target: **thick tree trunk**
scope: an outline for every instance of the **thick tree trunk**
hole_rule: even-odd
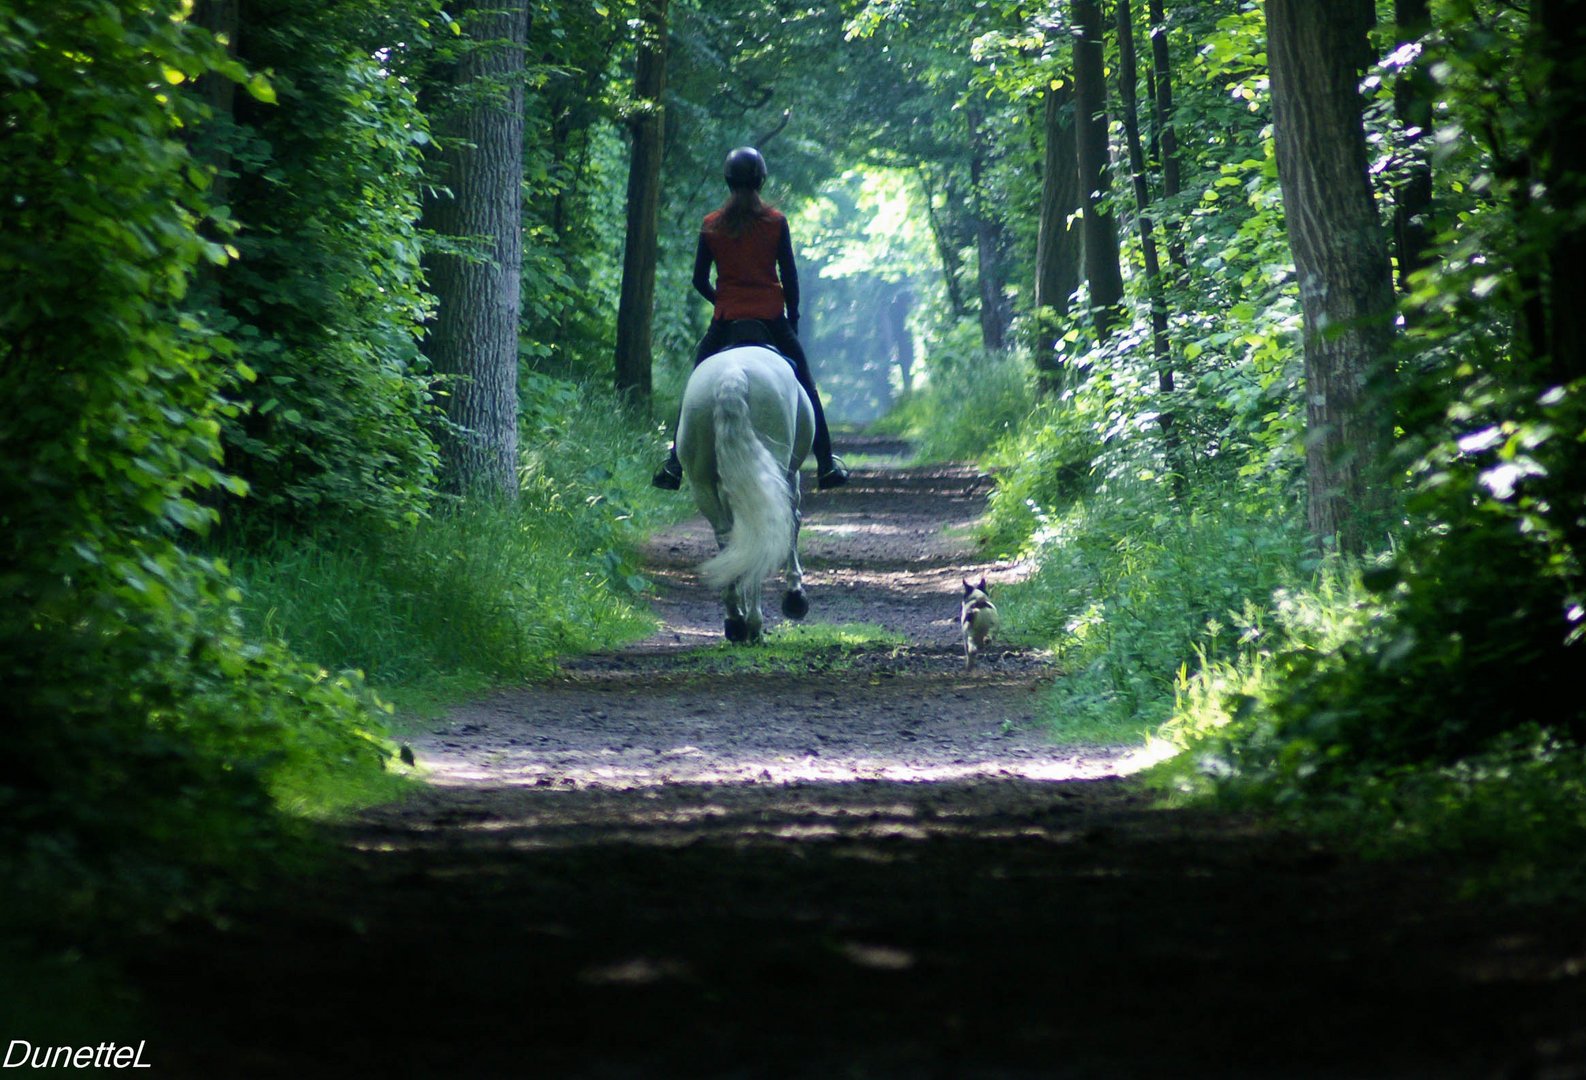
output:
[[[1062,385],[1064,374],[1060,346],[1070,298],[1079,285],[1081,252],[1080,230],[1069,223],[1079,204],[1078,173],[1071,92],[1066,88],[1048,88],[1045,98],[1044,129],[1044,163],[1036,257],[1035,306],[1035,356],[1043,391],[1053,390]]]
[[[989,154],[982,128],[983,117],[975,107],[965,109],[969,128],[972,201],[978,263],[978,281],[982,343],[987,350],[1003,350],[1006,346],[1006,336],[1012,318],[1004,287],[1006,274],[1002,250],[1004,241],[999,226],[988,209],[984,186]]]
[[[1427,265],[1429,237],[1426,219],[1432,200],[1432,177],[1429,153],[1435,86],[1424,64],[1418,59],[1401,73],[1394,87],[1395,112],[1404,129],[1404,148],[1410,159],[1403,184],[1398,191],[1394,209],[1394,229],[1399,290],[1408,292],[1410,275]],[[1398,41],[1401,45],[1421,39],[1431,28],[1429,0],[1395,0],[1395,13]]]
[[[1173,115],[1172,69],[1163,0],[1149,0],[1149,10],[1152,62],[1152,81],[1155,139],[1161,164],[1164,197],[1170,200],[1179,195],[1182,189],[1178,147]],[[1187,267],[1183,238],[1177,220],[1169,218],[1163,222],[1170,262],[1182,273]]]
[[[1118,318],[1117,309],[1123,298],[1119,245],[1116,223],[1104,203],[1110,188],[1110,164],[1103,47],[1103,25],[1098,0],[1073,0],[1076,127],[1076,145],[1080,193],[1083,211],[1084,263],[1097,336],[1107,337]]]
[[[1316,541],[1355,555],[1365,551],[1392,502],[1383,465],[1393,437],[1388,399],[1393,291],[1384,238],[1369,184],[1358,82],[1373,10],[1370,0],[1321,5],[1308,0],[1268,0],[1266,8],[1277,161],[1289,239],[1297,270],[1303,315],[1307,420],[1308,521]]]
[[[518,328],[521,299],[521,196],[524,125],[524,48],[528,17],[527,0],[465,0],[452,6],[468,43],[453,69],[446,102],[431,115],[439,153],[433,161],[433,180],[441,189],[425,196],[423,224],[444,240],[425,254],[424,267],[439,306],[424,347],[437,373],[448,377],[444,387],[446,413],[453,427],[440,436],[444,483],[454,491],[479,490],[510,499],[516,495]],[[476,237],[486,238],[482,250],[473,250]]]
[[[648,403],[652,390],[652,335],[656,266],[658,255],[658,212],[664,119],[663,100],[666,72],[667,0],[645,0],[642,9],[633,116],[630,122],[632,145],[627,192],[627,223],[615,353],[615,386],[636,402]]]
[[[1545,82],[1541,92],[1543,116],[1532,160],[1541,164],[1547,197],[1556,212],[1547,247],[1546,332],[1533,346],[1545,354],[1549,382],[1562,385],[1586,376],[1586,225],[1582,225],[1581,208],[1586,207],[1586,78],[1582,77],[1581,60],[1586,44],[1586,4],[1580,0],[1539,0],[1532,16],[1537,28]]]
[[[1136,220],[1141,243],[1146,288],[1150,304],[1153,356],[1158,372],[1158,387],[1161,394],[1158,416],[1170,465],[1181,487],[1185,473],[1179,460],[1179,447],[1169,395],[1175,388],[1168,328],[1167,307],[1153,220],[1150,211],[1151,200],[1145,156],[1140,134],[1137,94],[1138,71],[1134,45],[1132,11],[1128,0],[1118,0],[1116,7],[1119,56],[1119,94],[1136,208]]]

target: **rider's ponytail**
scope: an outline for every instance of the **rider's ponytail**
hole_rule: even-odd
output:
[[[742,235],[746,227],[755,222],[768,219],[773,208],[762,199],[758,191],[748,187],[736,187],[730,189],[728,197],[722,206],[718,226],[720,231],[735,239]]]

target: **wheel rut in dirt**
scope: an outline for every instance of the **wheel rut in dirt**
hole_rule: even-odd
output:
[[[908,468],[872,457],[845,488],[808,496],[803,547],[814,622],[879,624],[905,643],[813,657],[801,671],[745,671],[719,659],[721,610],[692,573],[714,546],[702,521],[660,535],[646,552],[662,629],[632,648],[570,662],[558,677],[466,705],[413,743],[431,782],[415,797],[337,828],[343,863],[149,963],[142,975],[171,1032],[170,1075],[650,1077],[1586,1077],[1586,923],[1578,913],[1514,912],[1455,902],[1453,867],[1369,865],[1241,817],[1162,811],[1123,781],[1129,748],[1056,746],[1040,718],[1042,688],[1060,675],[1040,652],[998,644],[983,667],[964,672],[955,624],[962,577],[1015,580],[1021,568],[977,556],[970,527],[983,512],[990,481],[969,468]]]

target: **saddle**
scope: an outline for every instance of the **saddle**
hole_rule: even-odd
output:
[[[707,356],[741,346],[756,346],[765,348],[780,356],[796,369],[796,363],[777,347],[770,329],[763,321],[755,319],[731,320],[727,325],[728,333],[725,341]]]

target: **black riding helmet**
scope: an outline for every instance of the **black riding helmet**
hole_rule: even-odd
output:
[[[746,146],[735,149],[728,154],[724,167],[724,178],[729,188],[747,188],[759,190],[767,177],[767,168],[764,158],[755,148]]]

